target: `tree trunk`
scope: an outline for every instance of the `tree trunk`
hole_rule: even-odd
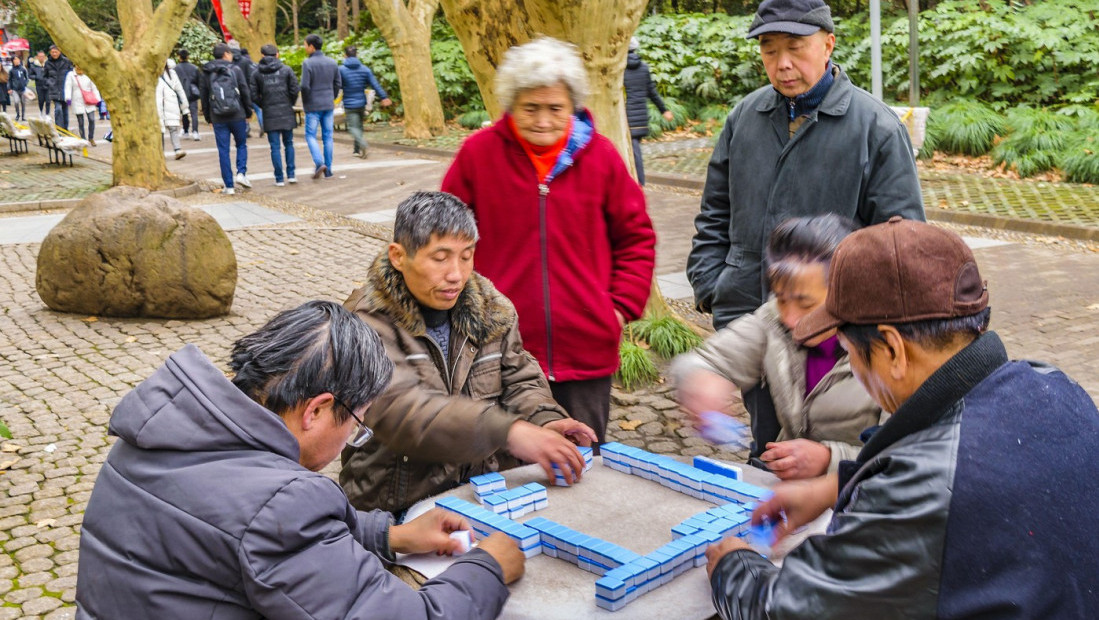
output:
[[[337,37],[342,40],[347,38],[349,34],[348,19],[348,9],[347,0],[337,0],[337,6],[336,10],[337,14]]]
[[[373,18],[391,50],[400,86],[405,119],[405,137],[421,139],[441,134],[445,129],[443,112],[433,72],[430,48],[431,23],[438,6],[438,0],[408,0],[406,5],[404,1],[392,0],[365,0]]]
[[[462,45],[490,116],[497,119],[502,113],[495,94],[495,72],[505,52],[512,46],[528,42],[539,32],[577,45],[587,71],[590,93],[587,105],[594,117],[598,131],[614,143],[628,168],[636,175],[625,111],[623,77],[629,40],[639,24],[646,7],[646,0],[530,0],[523,2],[512,0],[442,0],[441,4]],[[663,298],[654,280],[645,316],[658,317],[674,314]]]
[[[277,12],[276,0],[252,0],[249,17],[244,18],[237,0],[222,0],[222,17],[226,27],[230,32],[233,38],[238,40],[243,48],[248,49],[252,58],[258,58],[260,48],[267,43],[275,43],[275,20]]]
[[[351,7],[351,14],[352,20],[351,29],[357,32],[360,27],[361,0],[352,0]]]
[[[112,180],[114,185],[128,185],[157,189],[177,184],[166,170],[154,98],[156,81],[188,18],[194,10],[197,0],[163,0],[154,11],[150,1],[118,0],[119,21],[125,43],[121,51],[115,51],[111,36],[91,29],[77,16],[66,0],[26,0],[41,24],[69,58],[83,69],[95,83],[111,111],[114,136],[112,162]]]
[[[300,9],[299,0],[292,0],[292,14],[294,37],[294,45],[296,46],[300,45],[299,13]]]

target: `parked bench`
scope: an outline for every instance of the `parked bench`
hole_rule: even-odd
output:
[[[35,134],[30,130],[16,127],[11,117],[7,113],[0,112],[0,137],[8,139],[10,152],[15,155],[28,152],[28,140]]]
[[[40,145],[47,149],[50,157],[50,163],[73,165],[73,154],[90,146],[89,142],[81,138],[67,135],[61,135],[53,121],[46,118],[30,118],[29,122]]]

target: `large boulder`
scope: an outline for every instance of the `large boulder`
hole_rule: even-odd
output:
[[[120,317],[206,318],[229,313],[237,280],[237,263],[230,240],[215,220],[201,209],[190,207],[173,198],[132,187],[118,187],[87,197],[48,233],[40,248],[37,263],[36,286],[38,294],[51,309],[67,312]]]

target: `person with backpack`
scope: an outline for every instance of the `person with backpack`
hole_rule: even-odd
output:
[[[12,58],[12,66],[7,84],[7,88],[11,95],[11,98],[14,104],[15,120],[25,120],[26,116],[25,103],[25,92],[29,83],[29,75],[26,69],[22,65],[22,59],[17,55]]]
[[[198,131],[198,108],[201,97],[199,85],[199,69],[193,64],[189,62],[189,53],[188,49],[181,49],[178,54],[179,60],[175,67],[175,71],[187,96],[188,110],[183,127],[183,133],[187,135],[189,126],[191,139],[197,142],[200,138]]]
[[[257,69],[257,65],[251,58],[247,49],[241,47],[239,41],[234,39],[227,42],[233,56],[232,63],[241,69],[248,84],[252,84],[252,78]],[[253,100],[252,109],[256,116],[257,122],[259,126],[259,137],[264,137],[263,124],[263,117],[262,112],[258,105]],[[251,128],[249,124],[248,133],[248,137],[252,137]]]
[[[183,112],[186,108],[187,102],[187,97],[179,78],[174,69],[175,65],[174,61],[168,58],[165,69],[158,78],[156,90],[156,102],[162,133],[168,133],[173,147],[176,161],[186,156],[186,152],[182,150],[180,138],[183,128]]]
[[[349,46],[344,49],[345,59],[339,69],[343,90],[343,104],[346,116],[346,125],[354,140],[354,154],[364,159],[367,157],[367,144],[363,136],[363,116],[371,110],[365,91],[367,87],[373,89],[380,101],[382,107],[389,107],[393,103],[370,69],[361,63],[357,56],[357,47]]]
[[[245,188],[251,188],[251,183],[247,177],[247,120],[252,116],[252,104],[248,84],[242,70],[232,64],[232,53],[226,43],[218,43],[213,46],[213,59],[203,66],[200,82],[200,92],[204,119],[212,125],[219,157],[220,169],[225,188],[222,193],[229,196],[235,193],[233,170],[229,160],[229,144],[231,135],[236,147],[236,173],[235,182]]]
[[[305,50],[308,56],[302,63],[301,91],[303,107],[305,114],[305,139],[315,166],[313,180],[319,179],[322,175],[326,178],[332,178],[334,100],[342,88],[342,82],[338,66],[334,60],[327,57],[321,49],[323,40],[316,34],[309,34],[305,40]],[[323,146],[323,150],[317,139],[318,128],[320,129]]]
[[[261,128],[267,135],[269,142],[276,186],[284,187],[283,164],[279,145],[284,149],[286,161],[285,180],[296,184],[293,133],[296,123],[293,107],[299,92],[299,83],[293,70],[278,59],[278,48],[272,44],[266,44],[261,47],[262,56],[257,70],[252,76],[250,82],[251,93],[253,101],[263,112],[260,122]]]

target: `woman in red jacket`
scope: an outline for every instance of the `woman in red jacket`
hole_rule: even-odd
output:
[[[623,325],[639,317],[648,298],[655,260],[655,236],[642,192],[611,142],[596,132],[590,112],[582,107],[587,91],[585,71],[575,46],[544,36],[508,51],[496,74],[497,94],[505,115],[492,126],[467,138],[443,180],[442,189],[458,196],[475,211],[481,236],[475,260],[476,271],[490,279],[516,306],[522,338],[528,350],[538,359],[550,382],[554,398],[575,418],[591,426],[603,442],[609,413],[610,380],[618,365],[618,347]]]

